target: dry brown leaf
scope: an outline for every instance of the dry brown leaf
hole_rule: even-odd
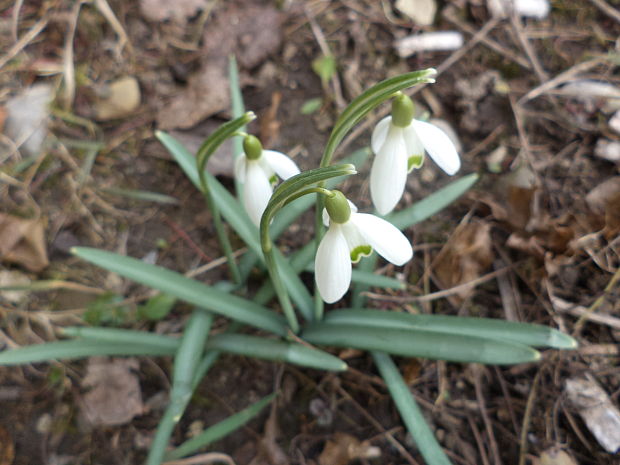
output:
[[[371,446],[368,441],[361,442],[356,438],[346,433],[336,432],[331,439],[327,441],[324,448],[319,457],[319,465],[346,465],[352,461],[358,459],[367,459],[380,457],[382,451],[377,447]]]
[[[11,465],[14,460],[14,446],[13,441],[9,433],[4,427],[0,425],[0,465]]]
[[[605,226],[603,232],[607,239],[614,237],[620,233],[620,176],[615,176],[603,182],[590,191],[586,196],[586,201],[590,209],[596,214],[604,216],[605,222]]]
[[[265,464],[274,465],[288,465],[290,463],[286,454],[277,442],[277,438],[279,437],[279,429],[277,419],[276,404],[272,404],[270,415],[265,423],[263,435],[259,442],[260,453],[251,461],[249,465],[261,465]]]
[[[571,378],[566,381],[565,391],[571,405],[576,409],[590,431],[604,449],[611,454],[616,453],[620,448],[620,412],[616,406],[612,403],[607,393],[594,381],[590,379],[578,378]]]
[[[469,282],[479,277],[491,264],[493,260],[492,242],[490,235],[491,227],[489,223],[478,221],[459,225],[449,240],[441,250],[435,262],[434,269],[437,277],[444,288],[449,288]],[[462,298],[466,298],[472,289],[464,289],[457,294]]]
[[[272,5],[246,5],[242,8],[231,2],[226,4],[226,8],[217,12],[213,21],[207,25],[203,39],[204,47],[204,55],[202,67],[198,72],[189,78],[187,87],[158,112],[158,124],[161,129],[189,128],[208,117],[228,108],[230,104],[229,87],[227,72],[229,55],[234,54],[242,68],[250,69],[263,62],[265,58],[279,48],[282,39],[280,14]]]
[[[140,0],[140,10],[145,18],[152,21],[159,21],[172,20],[179,23],[184,23],[206,7],[210,0],[176,0],[171,2],[170,0]]]
[[[89,359],[86,375],[81,383],[84,388],[91,388],[83,397],[81,408],[85,420],[92,426],[104,426],[121,425],[129,422],[136,416],[142,414],[144,407],[139,382],[135,372],[139,365],[137,359],[122,359],[110,360],[99,357],[94,357]]]
[[[567,452],[556,446],[552,447],[553,448],[548,449],[541,454],[537,461],[537,465],[578,465],[577,463]]]
[[[8,214],[0,213],[0,256],[3,261],[17,264],[22,266],[32,272],[39,272],[49,265],[46,247],[44,232],[44,221],[37,219],[26,219]]]
[[[138,82],[135,77],[127,76],[118,79],[110,83],[106,88],[104,97],[96,102],[94,107],[95,111],[95,117],[101,121],[106,121],[125,117],[132,113],[139,107],[141,98],[140,90]]]

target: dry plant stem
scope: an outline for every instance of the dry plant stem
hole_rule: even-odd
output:
[[[522,105],[523,103],[536,98],[543,94],[572,79],[576,76],[593,68],[605,62],[607,58],[603,57],[599,57],[575,65],[535,88],[529,91],[529,92],[519,99],[518,104]]]
[[[497,376],[500,382],[500,386],[503,394],[506,401],[507,408],[509,412],[515,433],[517,437],[519,434],[519,427],[508,389],[506,382],[499,368],[495,365],[494,369]]]
[[[541,181],[538,172],[535,168],[532,155],[531,147],[525,131],[521,106],[515,101],[512,95],[509,97],[514,116],[517,127],[517,131],[525,159],[534,174],[536,180],[537,186],[541,186]]]
[[[368,297],[379,300],[401,303],[416,302],[427,302],[451,296],[463,290],[475,287],[491,280],[507,272],[513,268],[512,265],[492,272],[486,275],[448,289],[421,296],[400,297],[398,296],[387,296],[382,294],[370,293],[363,293]]]
[[[185,459],[163,462],[162,465],[205,465],[217,463],[225,463],[229,465],[236,465],[232,458],[226,454],[214,452],[209,452]]]
[[[491,451],[495,465],[502,465],[502,461],[499,452],[499,448],[495,436],[491,420],[488,414],[484,397],[482,390],[482,384],[481,380],[483,367],[479,365],[473,365],[474,373],[474,384],[476,396],[480,410],[487,433]]]
[[[510,20],[516,35],[523,49],[528,57],[539,80],[539,81],[544,82],[548,80],[548,76],[542,67],[525,33],[521,19],[517,12],[513,11]]]
[[[481,43],[503,56],[525,68],[531,70],[532,66],[528,60],[509,49],[489,38],[486,36],[480,39]],[[473,36],[475,36],[479,31],[460,20],[454,12],[452,8],[446,8],[443,13],[443,17],[463,31]]]
[[[392,446],[396,448],[403,458],[411,465],[419,465],[419,464],[399,441],[376,420],[369,412],[356,401],[353,398],[345,389],[338,385],[338,390],[342,396],[348,400],[366,419],[370,423],[379,431],[381,432]]]
[[[123,27],[106,0],[95,0],[96,7],[108,22],[117,35],[119,39],[116,52],[117,56],[120,57],[123,50],[126,46],[129,53],[133,54],[133,49],[129,41],[128,36]]]
[[[324,56],[333,56],[322,30],[316,21],[314,15],[313,16],[308,7],[305,11],[306,16],[311,27],[311,29]],[[335,73],[331,78],[331,82],[333,90],[335,103],[339,110],[346,108],[346,103],[343,97],[340,81],[337,73]]]
[[[68,110],[72,107],[75,96],[75,77],[74,54],[74,49],[73,45],[81,7],[85,0],[79,0],[73,7],[69,21],[69,27],[65,39],[65,43],[63,57],[63,71],[64,85],[62,97],[62,106],[64,110]]]
[[[49,18],[45,17],[34,24],[32,28],[20,39],[11,47],[5,55],[0,58],[0,70],[12,59],[19,53],[35,38],[43,31],[49,22]]]
[[[471,415],[467,416],[470,427],[475,439],[482,462],[482,465],[491,465],[488,459],[482,438],[479,430],[476,424]]]
[[[608,283],[604,290],[603,294],[596,299],[590,306],[585,313],[582,314],[576,323],[573,333],[573,337],[578,337],[586,321],[594,316],[593,314],[604,302],[607,297],[611,292],[614,288],[620,279],[620,266],[616,271],[611,279]]]
[[[598,8],[604,13],[615,20],[615,21],[620,23],[620,11],[619,11],[612,7],[603,0],[590,0],[592,4],[593,4]]]
[[[11,35],[14,42],[18,42],[18,33],[19,17],[21,9],[23,5],[23,0],[16,0],[16,1],[13,7],[12,17],[11,30]]]
[[[525,465],[528,441],[527,437],[535,400],[537,393],[538,382],[541,376],[542,370],[540,367],[532,383],[530,394],[528,398],[525,411],[521,430],[520,443],[520,448],[518,465]]]

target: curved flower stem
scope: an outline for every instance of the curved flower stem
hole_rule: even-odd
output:
[[[205,140],[199,149],[196,155],[197,170],[199,178],[200,188],[208,208],[211,211],[218,240],[227,260],[232,278],[236,285],[241,284],[241,274],[234,258],[231,244],[225,230],[219,209],[214,201],[207,182],[205,171],[208,160],[218,147],[228,138],[236,135],[243,126],[254,119],[255,115],[251,112],[246,112],[245,114],[221,126]]]
[[[266,264],[273,286],[291,330],[296,334],[299,330],[299,324],[289,295],[280,277],[277,260],[274,251],[269,229],[271,222],[277,211],[289,203],[305,195],[315,193],[331,196],[332,192],[322,187],[316,187],[317,184],[332,178],[356,173],[353,165],[347,164],[321,168],[300,173],[284,182],[275,190],[262,216],[260,224],[260,241]]]

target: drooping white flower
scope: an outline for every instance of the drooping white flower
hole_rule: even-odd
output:
[[[356,263],[364,256],[370,255],[373,249],[384,258],[394,264],[400,266],[404,264],[412,258],[413,252],[410,242],[397,228],[390,223],[376,216],[370,214],[358,213],[354,205],[347,201],[343,194],[338,191],[333,191],[334,197],[326,199],[326,208],[323,213],[323,221],[328,228],[318,247],[315,262],[315,278],[320,295],[325,302],[332,303],[337,301],[344,296],[350,286],[352,270],[352,263]]]
[[[371,169],[370,184],[370,190],[373,203],[380,214],[384,215],[392,211],[402,196],[405,188],[407,173],[416,168],[420,168],[424,161],[425,150],[439,167],[449,175],[454,175],[460,168],[460,160],[454,144],[443,130],[429,123],[413,119],[413,105],[410,98],[401,93],[394,100],[392,106],[392,115],[381,120],[374,129],[371,140],[371,147],[376,156]]]
[[[238,156],[235,162],[234,172],[237,180],[242,186],[242,199],[245,209],[253,223],[259,226],[262,215],[273,192],[272,184],[275,183],[275,176],[285,180],[301,172],[295,163],[283,153],[271,150],[263,150],[261,144],[255,136],[246,136],[244,140],[244,152]]]

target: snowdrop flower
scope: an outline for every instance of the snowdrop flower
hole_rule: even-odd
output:
[[[273,192],[273,185],[277,180],[277,176],[285,180],[301,172],[299,168],[289,157],[280,152],[263,149],[259,139],[251,135],[246,135],[243,144],[244,152],[237,157],[234,169],[235,177],[242,186],[242,198],[245,209],[254,224],[259,225],[263,213]]]
[[[446,134],[439,128],[429,123],[413,119],[414,109],[413,103],[410,98],[399,92],[392,102],[392,115],[381,120],[374,129],[371,140],[371,147],[376,156],[372,166],[370,180],[370,190],[373,203],[380,214],[384,215],[392,211],[402,196],[405,188],[407,173],[416,168],[420,168],[424,161],[425,150],[439,167],[449,175],[453,175],[460,169],[460,160],[454,144]]]
[[[350,285],[352,270],[352,262],[356,263],[364,256],[369,256],[374,248],[379,255],[396,265],[403,265],[413,257],[413,251],[411,245],[406,237],[392,224],[376,216],[369,214],[357,213],[357,209],[346,198],[340,191],[332,191],[332,195],[326,198],[323,214],[323,222],[329,227],[318,248],[315,261],[315,278],[320,295],[325,302],[332,303],[337,301],[344,296]]]

